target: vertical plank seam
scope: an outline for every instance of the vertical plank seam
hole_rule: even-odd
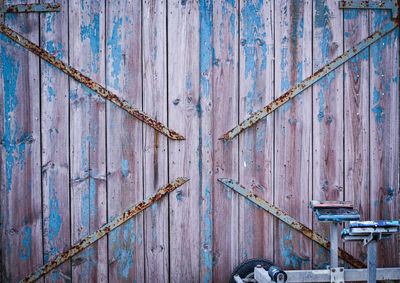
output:
[[[140,31],[140,60],[141,68],[140,66],[141,80],[141,110],[145,109],[144,102],[144,65],[143,60],[144,62],[143,41],[143,25],[144,19],[143,21],[144,6],[143,1],[146,0],[141,0],[140,5],[141,12]],[[141,132],[141,145],[142,149],[141,160],[142,167],[141,165],[142,187],[142,198],[145,199],[145,178],[144,174],[145,154],[145,131],[144,127],[140,124]],[[145,218],[143,213],[142,216],[142,225],[143,245],[143,279],[146,283],[146,275],[147,277],[146,270],[146,240]]]
[[[106,201],[105,200],[106,218],[106,224],[109,220],[109,216],[108,207],[109,209],[108,200],[109,193],[108,190],[108,136],[108,123],[107,106],[107,102],[105,102],[105,108],[104,106],[105,116],[105,121],[104,125],[105,131],[105,187],[106,191],[105,195]],[[104,3],[104,46],[105,50],[104,59],[104,75],[105,81],[104,83],[106,88],[108,87],[107,82],[108,82],[107,75],[107,25],[108,21],[107,16],[107,0],[105,0]],[[105,240],[106,242],[106,264],[107,276],[106,280],[109,282],[109,254],[109,235],[108,233]]]
[[[69,233],[70,231],[69,240],[69,247],[73,246],[72,245],[72,194],[71,190],[72,186],[71,179],[71,142],[71,123],[70,118],[71,120],[70,97],[71,87],[70,83],[72,79],[68,78],[68,127],[67,125],[68,131],[68,171],[69,205]],[[70,9],[69,1],[67,1],[67,29],[68,33],[67,44],[68,47],[67,52],[67,56],[68,64],[70,64],[70,18],[69,7]],[[72,260],[73,259],[69,260],[70,270],[70,274],[71,282],[73,282]]]
[[[276,202],[275,196],[276,182],[275,174],[277,169],[275,168],[276,164],[275,160],[276,156],[275,152],[276,148],[276,129],[275,125],[276,117],[276,111],[274,111],[273,116],[272,128],[273,132],[273,137],[272,164],[272,191],[273,197],[272,195],[273,204],[277,203]],[[275,77],[276,71],[276,36],[275,38],[276,32],[276,1],[273,1],[273,5],[272,9],[273,9],[272,29],[274,33],[273,36],[273,42],[274,46],[273,51],[273,84],[272,88],[274,92],[274,100],[276,97],[275,89],[276,87],[276,81],[275,83],[276,75]],[[273,218],[272,223],[273,230],[272,237],[272,242],[274,243],[275,232],[278,228],[278,220]],[[273,245],[272,252],[272,258],[276,261],[275,255],[279,253],[275,253],[275,245]]]
[[[40,176],[41,198],[41,224],[42,234],[41,232],[42,237],[41,241],[42,245],[42,264],[44,264],[45,252],[45,246],[44,223],[44,203],[43,176],[42,172],[43,164],[42,147],[43,149],[42,140],[42,94],[42,60],[38,57],[39,65],[38,71],[39,83],[38,81],[39,87],[39,143],[39,150]],[[41,46],[41,17],[39,12],[37,16],[38,20],[38,45]],[[45,278],[40,281],[44,282]]]
[[[166,108],[167,106],[166,113],[167,119],[166,123],[169,128],[169,72],[168,39],[169,39],[168,34],[168,1],[165,1],[165,23],[164,21],[165,29],[165,53],[164,51],[165,57],[165,72],[164,76],[166,77],[165,83],[166,91]],[[167,202],[167,240],[168,248],[165,250],[168,252],[167,263],[167,268],[168,272],[167,283],[171,282],[171,265],[170,236],[171,232],[170,225],[170,195],[168,194],[166,202]],[[169,159],[170,153],[170,143],[168,138],[166,145],[167,147],[167,154],[166,152],[167,160],[166,162],[167,166],[167,179],[169,183],[170,177],[170,168],[169,164],[170,158]]]
[[[240,79],[241,62],[240,58],[241,58],[240,54],[241,30],[241,2],[242,1],[238,0],[238,7],[237,11],[238,15],[238,23],[237,27],[238,33],[237,31],[238,36],[237,45],[237,57],[238,63],[237,68],[237,76],[238,80],[237,85],[238,85],[237,104],[237,123],[240,123],[240,100],[241,96]],[[240,218],[241,212],[240,199],[238,196],[236,201],[237,211],[237,256],[238,256],[236,264],[239,264],[240,256],[240,245],[241,233]],[[237,171],[237,178],[241,183],[240,176],[240,166],[241,162],[240,147],[240,138],[238,138],[237,147],[237,158],[238,162]]]
[[[369,144],[368,155],[369,164],[368,171],[369,177],[368,175],[369,194],[368,199],[369,197],[369,216],[371,219],[371,197],[372,193],[371,182],[371,166],[372,162],[371,158],[371,113],[370,115],[371,109],[370,101],[371,83],[371,49],[372,48],[368,47],[368,80],[369,84],[368,91],[368,123],[369,121],[368,130],[368,140]],[[371,15],[371,10],[368,10],[368,34],[370,33]]]
[[[169,44],[168,23],[168,1],[166,0],[165,3],[165,11],[166,15],[165,20],[165,40],[166,48],[165,52],[166,60],[166,80],[167,110],[167,126],[169,126],[169,55],[169,47],[168,49]],[[171,214],[170,200],[171,196],[168,193],[167,200],[167,218],[168,230],[167,234],[168,250],[167,248],[168,254],[168,279],[167,283],[171,281],[171,228],[171,223],[170,212]],[[168,139],[167,144],[167,178],[169,183],[170,177],[170,168],[169,164],[170,160],[169,155],[170,157],[170,142]]]
[[[310,159],[311,165],[311,200],[315,199],[314,198],[314,181],[313,183],[314,177],[314,125],[313,121],[314,113],[314,88],[312,85],[311,90],[311,122],[310,120],[311,126],[311,160]],[[312,74],[314,71],[314,1],[311,1],[311,18],[312,16],[311,29],[311,68]],[[314,264],[314,244],[311,244],[311,268],[313,268]],[[313,216],[311,213],[311,227],[313,231],[314,229],[314,225]]]
[[[346,135],[346,126],[345,111],[346,111],[345,107],[346,97],[345,99],[346,94],[345,81],[345,74],[346,70],[345,65],[349,65],[351,63],[348,61],[342,65],[342,119],[343,123],[342,128],[342,176],[342,183],[343,189],[342,196],[342,200],[346,200],[346,153],[345,155],[346,149],[345,143]],[[345,51],[345,29],[344,16],[345,10],[343,9],[339,9],[340,13],[340,15],[342,18],[342,48],[341,53],[343,54]],[[345,244],[343,241],[340,245],[340,237],[339,239],[339,246],[343,249],[345,248]],[[360,58],[358,53],[356,56]]]

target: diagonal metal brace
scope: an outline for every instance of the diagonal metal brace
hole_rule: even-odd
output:
[[[18,282],[33,282],[37,280],[72,257],[88,247],[130,219],[134,216],[150,206],[164,196],[171,192],[185,183],[190,180],[187,178],[177,178],[172,182],[161,188],[154,194],[146,199],[138,203],[134,206],[130,208],[110,222],[104,225],[96,231],[86,237],[68,250],[60,254],[53,259],[30,274],[20,281]]]
[[[350,59],[355,56],[378,40],[398,27],[400,23],[393,21],[391,21],[382,28],[360,42],[341,55],[339,56],[303,81],[295,86],[260,110],[255,113],[235,127],[223,135],[220,139],[228,140],[232,139],[246,129],[252,126],[283,105],[303,91],[349,60]]]
[[[330,242],[323,237],[306,226],[290,216],[272,204],[259,197],[255,195],[249,190],[244,187],[237,182],[231,179],[218,179],[218,181],[222,183],[229,188],[234,190],[266,211],[279,219],[294,229],[298,231],[313,241],[317,243],[326,249],[330,251]],[[338,256],[353,266],[357,268],[365,268],[366,266],[360,261],[345,251],[339,248],[338,251]]]
[[[68,75],[97,93],[104,98],[115,104],[138,119],[152,127],[156,130],[170,138],[176,140],[183,140],[184,137],[161,123],[144,112],[131,105],[124,99],[111,92],[76,69],[59,59],[26,38],[16,32],[5,25],[0,23],[0,32],[2,33],[26,49],[30,51]]]
[[[348,0],[344,1],[340,1],[339,4],[339,8],[344,9],[376,9],[391,10],[392,12],[392,19],[397,18],[398,16],[398,4],[397,0],[387,0],[375,1],[355,0]]]

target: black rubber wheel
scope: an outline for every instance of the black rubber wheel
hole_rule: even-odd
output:
[[[261,265],[267,272],[269,268],[269,267],[273,265],[273,263],[265,259],[261,258],[251,258],[253,259],[248,259],[244,261],[236,267],[233,271],[229,282],[231,283],[235,283],[234,276],[234,275],[238,275],[243,279],[247,278],[248,279],[253,278],[254,269],[257,265]]]

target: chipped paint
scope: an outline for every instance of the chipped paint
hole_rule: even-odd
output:
[[[99,84],[95,82],[85,75],[49,53],[13,30],[2,24],[0,24],[0,32],[9,38],[59,69],[79,82],[83,84],[98,94],[121,108],[140,120],[152,127],[156,130],[170,138],[176,140],[183,140],[185,137],[170,129],[158,121],[137,108],[131,105],[125,100],[119,97]]]
[[[141,212],[166,195],[188,181],[190,179],[184,178],[177,178],[172,182],[161,188],[155,193],[149,197],[133,206],[103,226],[80,241],[68,250],[60,254],[53,259],[37,269],[19,282],[33,282],[40,278],[75,255],[81,252],[118,227],[136,215]],[[138,239],[139,244],[141,244],[141,237],[139,234]],[[86,257],[90,259],[90,255],[87,254]],[[89,253],[90,249],[86,252]]]
[[[120,84],[119,80],[121,69],[121,65],[123,61],[122,51],[122,47],[120,43],[122,36],[120,29],[122,25],[122,18],[118,18],[114,15],[113,22],[112,34],[108,36],[107,41],[107,46],[111,51],[108,59],[112,62],[111,65],[111,78],[107,77],[107,84],[111,85],[115,90],[120,90]]]
[[[213,3],[209,0],[201,0],[200,3],[200,82],[201,86],[200,91],[200,98],[197,107],[200,119],[198,152],[199,156],[199,161],[198,166],[202,201],[200,202],[201,220],[200,266],[201,280],[204,282],[212,282],[212,276],[212,211],[211,180],[208,176],[207,172],[203,172],[203,167],[205,163],[203,160],[203,154],[211,148],[211,140],[207,133],[203,129],[203,125],[208,122],[209,117],[201,114],[209,111],[207,105],[210,100],[211,90],[211,70],[213,59],[215,55],[212,46],[212,25]]]
[[[294,97],[337,68],[359,53],[390,32],[396,29],[400,24],[396,22],[390,21],[379,30],[372,34],[344,53],[336,58],[316,72],[301,82],[257,112],[223,135],[220,139],[232,139],[246,129],[252,126],[265,117],[286,103]]]
[[[281,220],[292,228],[298,231],[308,238],[322,246],[324,248],[328,250],[330,249],[330,243],[327,239],[323,237],[306,226],[293,218],[272,204],[257,196],[234,180],[230,179],[218,179],[218,181],[225,185],[227,188],[231,188],[262,209]],[[339,248],[338,252],[338,256],[355,267],[360,268],[364,268],[366,265],[345,251]]]
[[[126,177],[127,179],[129,171],[128,170],[129,164],[128,160],[124,159],[122,161],[121,171],[123,174],[125,179]]]
[[[26,261],[30,258],[31,254],[32,242],[32,232],[30,228],[31,227],[26,226],[24,229],[24,234],[21,247],[19,256]]]
[[[16,94],[16,85],[18,77],[20,62],[15,59],[10,55],[8,55],[4,46],[1,46],[1,55],[3,79],[4,91],[4,136],[2,142],[5,148],[5,161],[6,177],[7,181],[6,185],[9,192],[12,188],[13,171],[15,158],[13,153],[17,151],[17,143],[16,138],[18,126],[16,120],[14,120],[14,111],[18,103],[18,100]],[[14,124],[14,127],[11,125]]]
[[[97,74],[99,70],[98,67],[98,63],[100,59],[99,52],[100,54],[100,20],[99,13],[95,13],[94,12],[92,21],[87,25],[82,25],[80,28],[81,37],[81,41],[83,42],[87,39],[88,39],[90,44],[92,57],[91,64],[91,69],[88,65],[90,71],[96,74]]]

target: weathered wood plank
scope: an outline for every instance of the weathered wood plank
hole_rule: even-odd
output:
[[[0,127],[1,153],[0,179],[1,185],[1,282],[15,282],[20,279],[28,272],[41,265],[43,260],[41,198],[40,146],[41,142],[40,127],[40,89],[39,58],[26,51],[0,34],[0,101],[2,122]],[[6,14],[6,25],[17,31],[36,43],[39,43],[39,18],[37,14],[22,15],[12,14]]]
[[[151,0],[145,0],[143,4],[143,53],[143,108],[145,112],[165,124],[167,124],[168,107],[167,86],[167,24],[166,20],[167,14],[165,1]],[[146,282],[168,282],[169,262],[168,221],[168,198],[165,198],[154,204],[151,208],[144,212],[145,229],[144,233],[145,245],[145,268]],[[146,196],[152,193],[164,184],[168,182],[168,157],[167,138],[163,136],[149,127],[144,127],[144,195]]]
[[[278,110],[275,115],[275,205],[311,228],[312,216],[308,204],[311,199],[312,187],[312,100],[311,89],[308,89]],[[312,74],[312,29],[312,2],[306,1],[289,1],[276,1],[275,17],[275,98],[284,93],[307,77]],[[312,242],[302,235],[280,221],[276,221],[274,238],[275,258],[274,263],[286,269],[311,269]]]
[[[344,148],[345,156],[344,160],[345,164],[344,171],[344,196],[346,201],[351,201],[360,214],[362,220],[369,220],[369,210],[370,205],[369,200],[370,191],[369,182],[370,175],[369,168],[369,97],[369,49],[349,60],[344,66]],[[364,10],[344,10],[344,46],[345,50],[350,48],[369,35],[368,28],[368,11]],[[345,246],[347,252],[366,263],[366,248],[360,243],[346,243]]]
[[[124,211],[135,203],[143,200],[143,124],[112,104],[107,103],[107,154],[108,216],[109,220]],[[106,74],[107,88],[114,91],[133,104],[142,107],[142,49],[141,45],[142,37],[142,9],[140,0],[130,1],[126,0],[118,2],[117,6],[114,1],[109,0],[106,4],[107,10],[106,28],[107,40],[106,44],[107,52],[106,57],[107,63]],[[143,227],[143,214],[140,214],[122,226],[111,232],[108,238],[108,254],[109,282],[144,282],[144,250]]]
[[[273,62],[274,50],[273,40],[274,36],[274,1],[242,1],[240,3],[240,27],[239,100],[239,120],[243,120],[268,103],[273,100],[274,90],[274,66]],[[240,183],[251,188],[255,194],[272,203],[273,203],[273,143],[274,117],[271,116],[241,134],[239,138],[239,179]],[[244,198],[239,198],[239,261],[254,257],[262,257],[273,260],[273,217],[257,208]]]
[[[313,87],[313,199],[318,200],[341,200],[343,197],[343,65],[333,72],[329,74],[318,82]],[[313,73],[343,52],[343,12],[340,10],[336,1],[323,1],[315,0],[313,3],[313,17],[314,21],[313,26]],[[322,249],[319,245],[313,244],[313,268],[325,268],[329,263],[328,252]],[[313,229],[323,235],[329,235],[329,225],[319,223],[313,213]]]
[[[43,225],[44,263],[70,247],[70,222],[69,165],[69,83],[66,75],[43,60],[41,66],[41,117],[42,155],[41,162],[42,172],[43,206]],[[40,16],[40,46],[61,60],[68,61],[68,1],[65,0],[61,2],[62,9],[60,13],[45,13]],[[45,281],[60,282],[71,279],[71,261],[69,261],[45,276]]]
[[[387,35],[370,47],[370,130],[370,143],[371,151],[370,155],[371,173],[370,185],[371,191],[370,199],[371,219],[376,220],[382,220],[386,219],[391,220],[399,219],[399,198],[398,194],[399,182],[399,75],[399,31],[398,29]],[[387,266],[395,266],[399,261],[398,235],[391,239],[378,244],[377,255],[378,258],[377,265],[382,267]],[[390,13],[383,11],[372,11],[370,17],[370,33],[378,29],[386,22],[390,19]]]
[[[169,169],[170,179],[183,175],[190,177],[191,181],[169,195],[170,239],[170,282],[199,282],[200,270],[200,189],[200,172],[201,168],[200,157],[200,114],[201,116],[199,85],[200,72],[199,57],[200,52],[199,39],[199,3],[193,0],[185,1],[168,1],[168,27],[168,101],[169,125],[185,136],[186,141],[169,141]]]
[[[212,89],[213,83],[213,38],[212,34],[213,20],[213,1],[207,0],[199,0],[200,10],[200,96],[198,104],[198,108],[200,121],[199,130],[199,166],[200,188],[200,275],[200,282],[212,282],[212,232],[213,228],[212,223],[212,194],[213,190],[212,186],[213,180],[213,153],[214,139],[212,131],[213,107],[213,93]]]
[[[238,121],[238,62],[239,58],[238,47],[238,31],[239,5],[238,1],[226,1],[219,3],[215,2],[213,9],[213,46],[214,50],[213,71],[213,84],[212,88],[213,96],[213,126],[212,131],[214,140]],[[232,192],[227,193],[223,186],[217,179],[229,176],[238,180],[238,138],[231,141],[214,141],[213,146],[214,159],[213,178],[213,218],[212,222],[213,228],[212,256],[213,268],[213,282],[228,282],[232,271],[239,263],[238,252],[238,195]]]
[[[70,78],[70,108],[71,190],[71,221],[72,227],[71,238],[73,245],[82,238],[95,230],[106,222],[106,182],[105,111],[105,101],[90,90]],[[105,48],[104,44],[105,24],[104,1],[83,1],[79,3],[72,0],[69,4],[69,39],[70,61],[71,65],[75,66],[96,81],[105,84]],[[104,238],[72,259],[72,282],[90,281],[103,282],[107,280],[107,242]]]

